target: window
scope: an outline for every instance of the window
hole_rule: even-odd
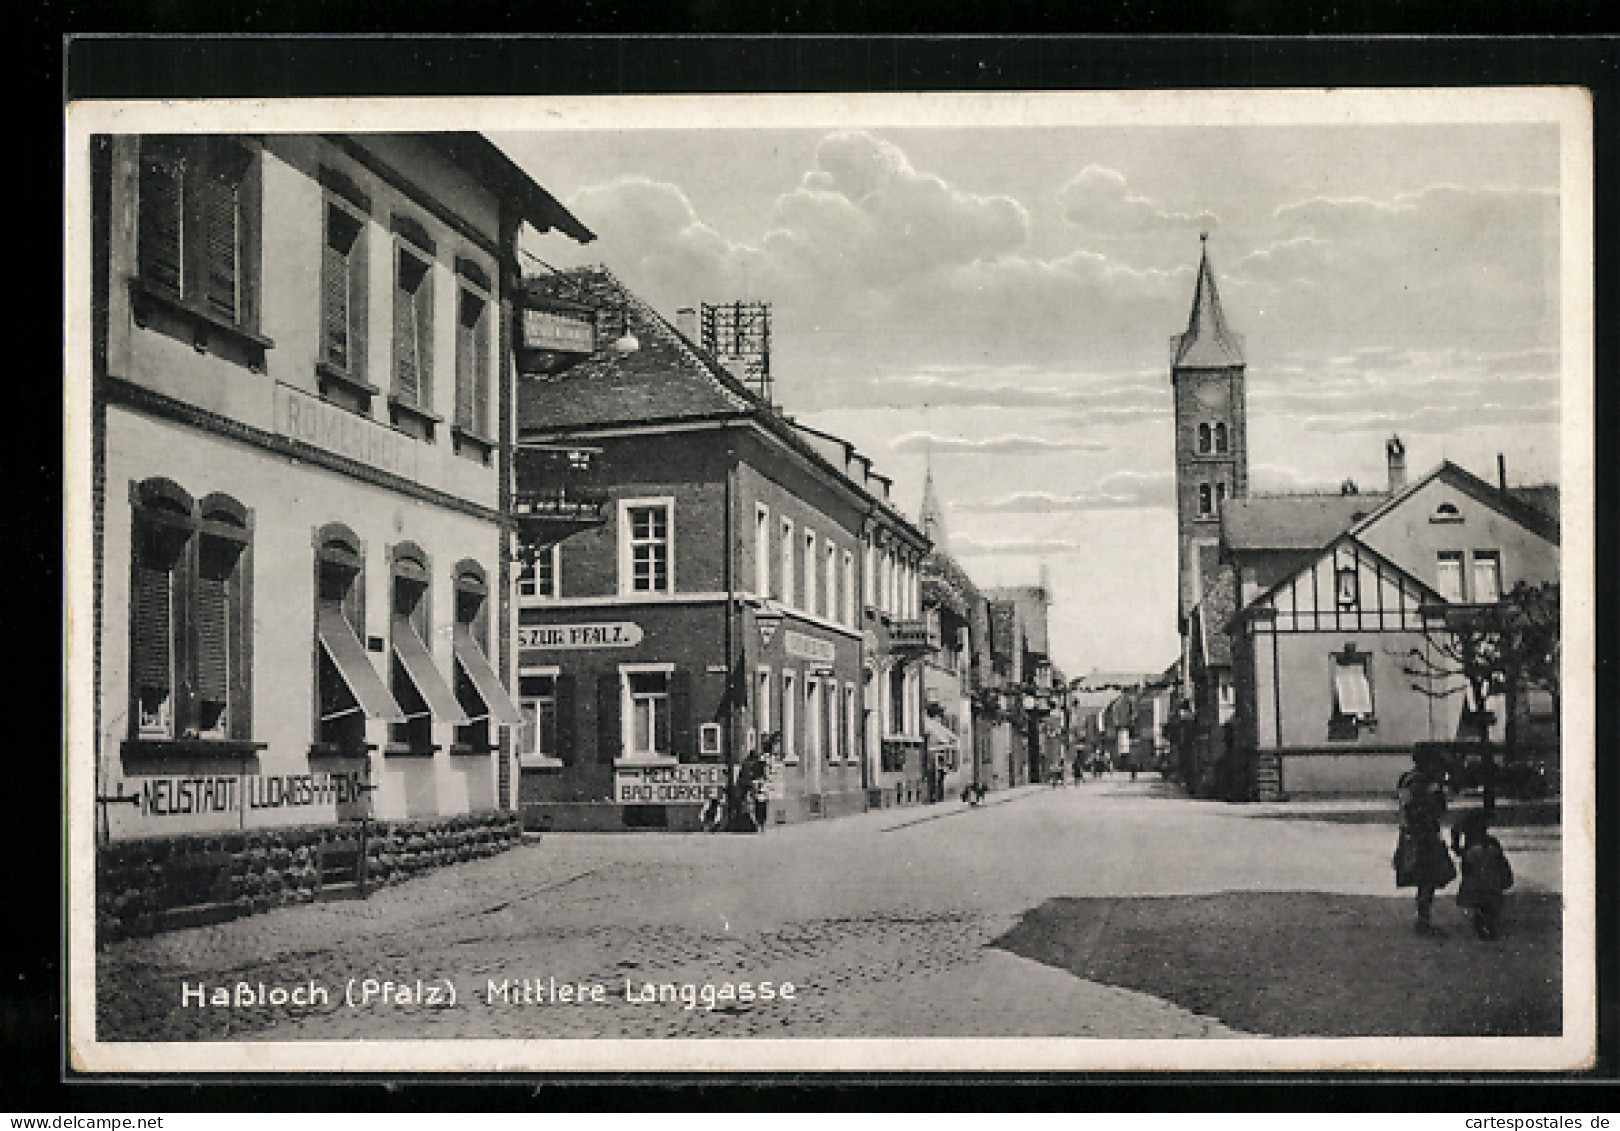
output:
[[[1214,427],[1214,449],[1216,453],[1223,454],[1228,452],[1228,431],[1225,423],[1217,423]]]
[[[781,749],[786,761],[797,762],[796,707],[797,684],[795,672],[784,670],[782,674]]]
[[[907,670],[903,665],[897,664],[890,668],[888,673],[889,693],[889,709],[887,722],[887,732],[892,735],[905,734],[909,714],[907,703],[908,675]]]
[[[488,660],[490,649],[488,590],[483,568],[475,561],[465,560],[457,566],[455,572],[455,621],[452,634],[456,700],[468,720],[457,728],[453,752],[486,753],[494,748],[491,723],[519,727],[522,718]]]
[[[624,700],[627,717],[625,730],[627,755],[632,758],[667,757],[673,754],[671,731],[671,709],[669,687],[669,673],[662,671],[626,671],[623,675]]]
[[[815,613],[817,598],[816,535],[813,530],[807,529],[803,533],[803,552],[802,601],[798,607],[807,612]]]
[[[813,762],[823,759],[825,755],[824,709],[821,682],[816,676],[805,676],[805,754]]]
[[[1455,504],[1448,501],[1439,503],[1430,518],[1430,523],[1460,523],[1464,521],[1459,509]]]
[[[411,542],[393,547],[391,567],[391,642],[390,689],[405,718],[391,727],[389,753],[431,754],[436,748],[432,742],[432,723],[435,716],[458,727],[471,722],[433,661],[425,641],[431,639],[428,563],[425,553]]]
[[[1437,556],[1436,591],[1447,603],[1460,603],[1464,601],[1463,556],[1460,551],[1440,551]]]
[[[620,593],[672,593],[672,500],[665,499],[623,500],[620,505]]]
[[[328,199],[325,206],[325,235],[323,247],[320,322],[320,360],[337,375],[358,384],[365,383],[367,368],[367,244],[364,219],[336,200]]]
[[[829,540],[825,547],[825,573],[823,578],[824,592],[823,598],[824,604],[823,613],[829,620],[839,617],[839,606],[837,592],[837,547]]]
[[[863,602],[868,607],[875,607],[876,602],[875,593],[875,584],[877,572],[875,543],[868,537],[865,546],[865,554],[863,574]]]
[[[352,530],[341,524],[331,524],[315,532],[316,592],[316,643],[315,670],[317,706],[313,752],[353,756],[365,752],[365,719],[378,718],[397,723],[405,718],[365,652],[364,561],[362,546]]]
[[[1481,604],[1498,602],[1501,596],[1501,574],[1499,553],[1495,551],[1474,551],[1473,556],[1472,588],[1473,602]]]
[[[458,289],[458,309],[456,351],[456,389],[455,424],[462,434],[470,435],[475,441],[486,441],[492,432],[489,419],[490,375],[490,305],[488,294],[464,283]],[[483,275],[475,265],[463,262],[458,265],[463,275]],[[487,447],[480,445],[478,449],[482,455]]]
[[[563,760],[559,736],[559,715],[558,674],[555,670],[531,669],[519,673],[518,685],[519,695],[518,709],[521,719],[518,730],[517,753],[521,762],[540,763],[544,760]]]
[[[252,150],[233,138],[203,136],[148,136],[141,139],[138,179],[138,272],[142,285],[221,322],[246,329],[255,322],[256,246],[258,227]]]
[[[857,760],[859,711],[856,702],[856,688],[854,684],[846,682],[843,687],[844,707],[844,760],[853,762]]]
[[[1217,513],[1225,501],[1227,490],[1227,485],[1223,482],[1215,483],[1215,501]]]
[[[723,738],[723,729],[719,723],[704,723],[699,726],[699,748],[698,752],[700,757],[720,757],[724,755]]]
[[[1201,483],[1198,487],[1198,514],[1202,517],[1211,516],[1213,509],[1212,492],[1211,485],[1207,483]]]
[[[139,740],[248,740],[251,727],[250,689],[251,681],[248,564],[251,529],[249,512],[233,499],[215,493],[197,503],[172,481],[154,478],[132,487],[131,640],[130,737]]]
[[[1370,654],[1358,653],[1351,644],[1342,653],[1332,656],[1332,714],[1329,721],[1329,738],[1336,740],[1354,739],[1362,726],[1372,723],[1374,716],[1372,692],[1369,676]]]
[[[1212,437],[1210,425],[1206,423],[1199,423],[1197,430],[1197,445],[1199,454],[1210,454],[1212,447]]]
[[[845,550],[843,557],[842,593],[843,623],[853,627],[857,622],[855,603],[855,565],[853,551]]]
[[[401,241],[397,244],[396,255],[393,324],[393,395],[397,406],[422,411],[429,410],[432,404],[433,344],[432,312],[433,298],[431,260]],[[396,217],[396,230],[401,226]]]
[[[767,739],[771,732],[771,673],[769,668],[761,667],[756,671],[756,687],[754,699],[754,721],[760,748],[763,752],[769,749]]]
[[[543,600],[554,599],[560,596],[560,543],[536,550],[532,561],[522,566],[518,574],[518,595],[521,600]]]
[[[770,578],[770,509],[762,504],[756,504],[756,511],[754,554],[755,579],[754,584],[755,594],[760,597],[771,597]]]
[[[781,521],[779,597],[782,603],[791,606],[795,604],[794,557],[795,553],[794,524],[792,520],[784,517]]]

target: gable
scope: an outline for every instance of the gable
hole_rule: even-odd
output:
[[[1336,540],[1327,550],[1269,590],[1244,610],[1245,619],[1267,621],[1278,632],[1417,631],[1423,628],[1422,605],[1440,603],[1433,589],[1355,538],[1347,535]],[[1354,578],[1353,583],[1340,578],[1342,573]]]
[[[1430,587],[1436,586],[1440,553],[1499,555],[1501,586],[1504,593],[1520,580],[1531,584],[1559,579],[1559,551],[1556,525],[1551,519],[1457,468],[1444,464],[1439,472],[1429,476],[1370,517],[1353,532],[1360,541]]]

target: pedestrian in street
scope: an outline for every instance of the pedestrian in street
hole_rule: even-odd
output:
[[[1400,830],[1393,860],[1397,888],[1412,887],[1416,889],[1416,930],[1418,934],[1439,936],[1444,933],[1432,924],[1431,913],[1436,891],[1450,883],[1458,874],[1440,832],[1442,818],[1446,810],[1443,767],[1438,756],[1430,751],[1420,751],[1414,757],[1414,767],[1404,773],[1398,781],[1397,794],[1400,806]]]
[[[1471,813],[1454,824],[1452,831],[1452,845],[1461,862],[1461,881],[1457,897],[1458,904],[1470,918],[1477,938],[1491,941],[1498,936],[1500,915],[1505,899],[1505,893],[1513,884],[1512,868],[1499,841],[1489,831],[1489,816],[1483,809]]]

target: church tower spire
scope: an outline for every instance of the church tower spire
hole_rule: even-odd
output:
[[[947,535],[945,525],[944,511],[937,494],[930,465],[926,472],[919,518],[919,525],[923,533],[937,549],[944,549]]]
[[[1221,530],[1220,513],[1225,500],[1247,495],[1245,358],[1242,338],[1228,327],[1208,252],[1208,233],[1204,231],[1187,329],[1170,339],[1171,378],[1174,396],[1179,573],[1179,615],[1183,620],[1202,596],[1203,589],[1214,576]]]

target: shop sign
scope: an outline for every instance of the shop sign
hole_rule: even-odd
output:
[[[273,388],[274,430],[279,434],[397,475],[412,479],[417,478],[416,443],[411,438],[377,422],[278,381]]]
[[[360,771],[273,775],[213,775],[144,777],[119,784],[116,801],[124,797],[124,786],[138,780],[140,789],[126,796],[140,819],[150,820],[354,803],[363,795]]]
[[[523,649],[550,649],[554,650],[631,647],[640,643],[643,637],[642,628],[636,622],[605,622],[569,625],[554,625],[521,627],[518,631],[518,648]]]
[[[784,646],[787,655],[828,664],[835,662],[836,650],[832,642],[791,630],[784,632]]]
[[[723,799],[727,780],[727,766],[720,764],[687,764],[656,766],[626,766],[621,764],[615,768],[614,800],[619,804],[636,805],[701,803],[713,799]]]

